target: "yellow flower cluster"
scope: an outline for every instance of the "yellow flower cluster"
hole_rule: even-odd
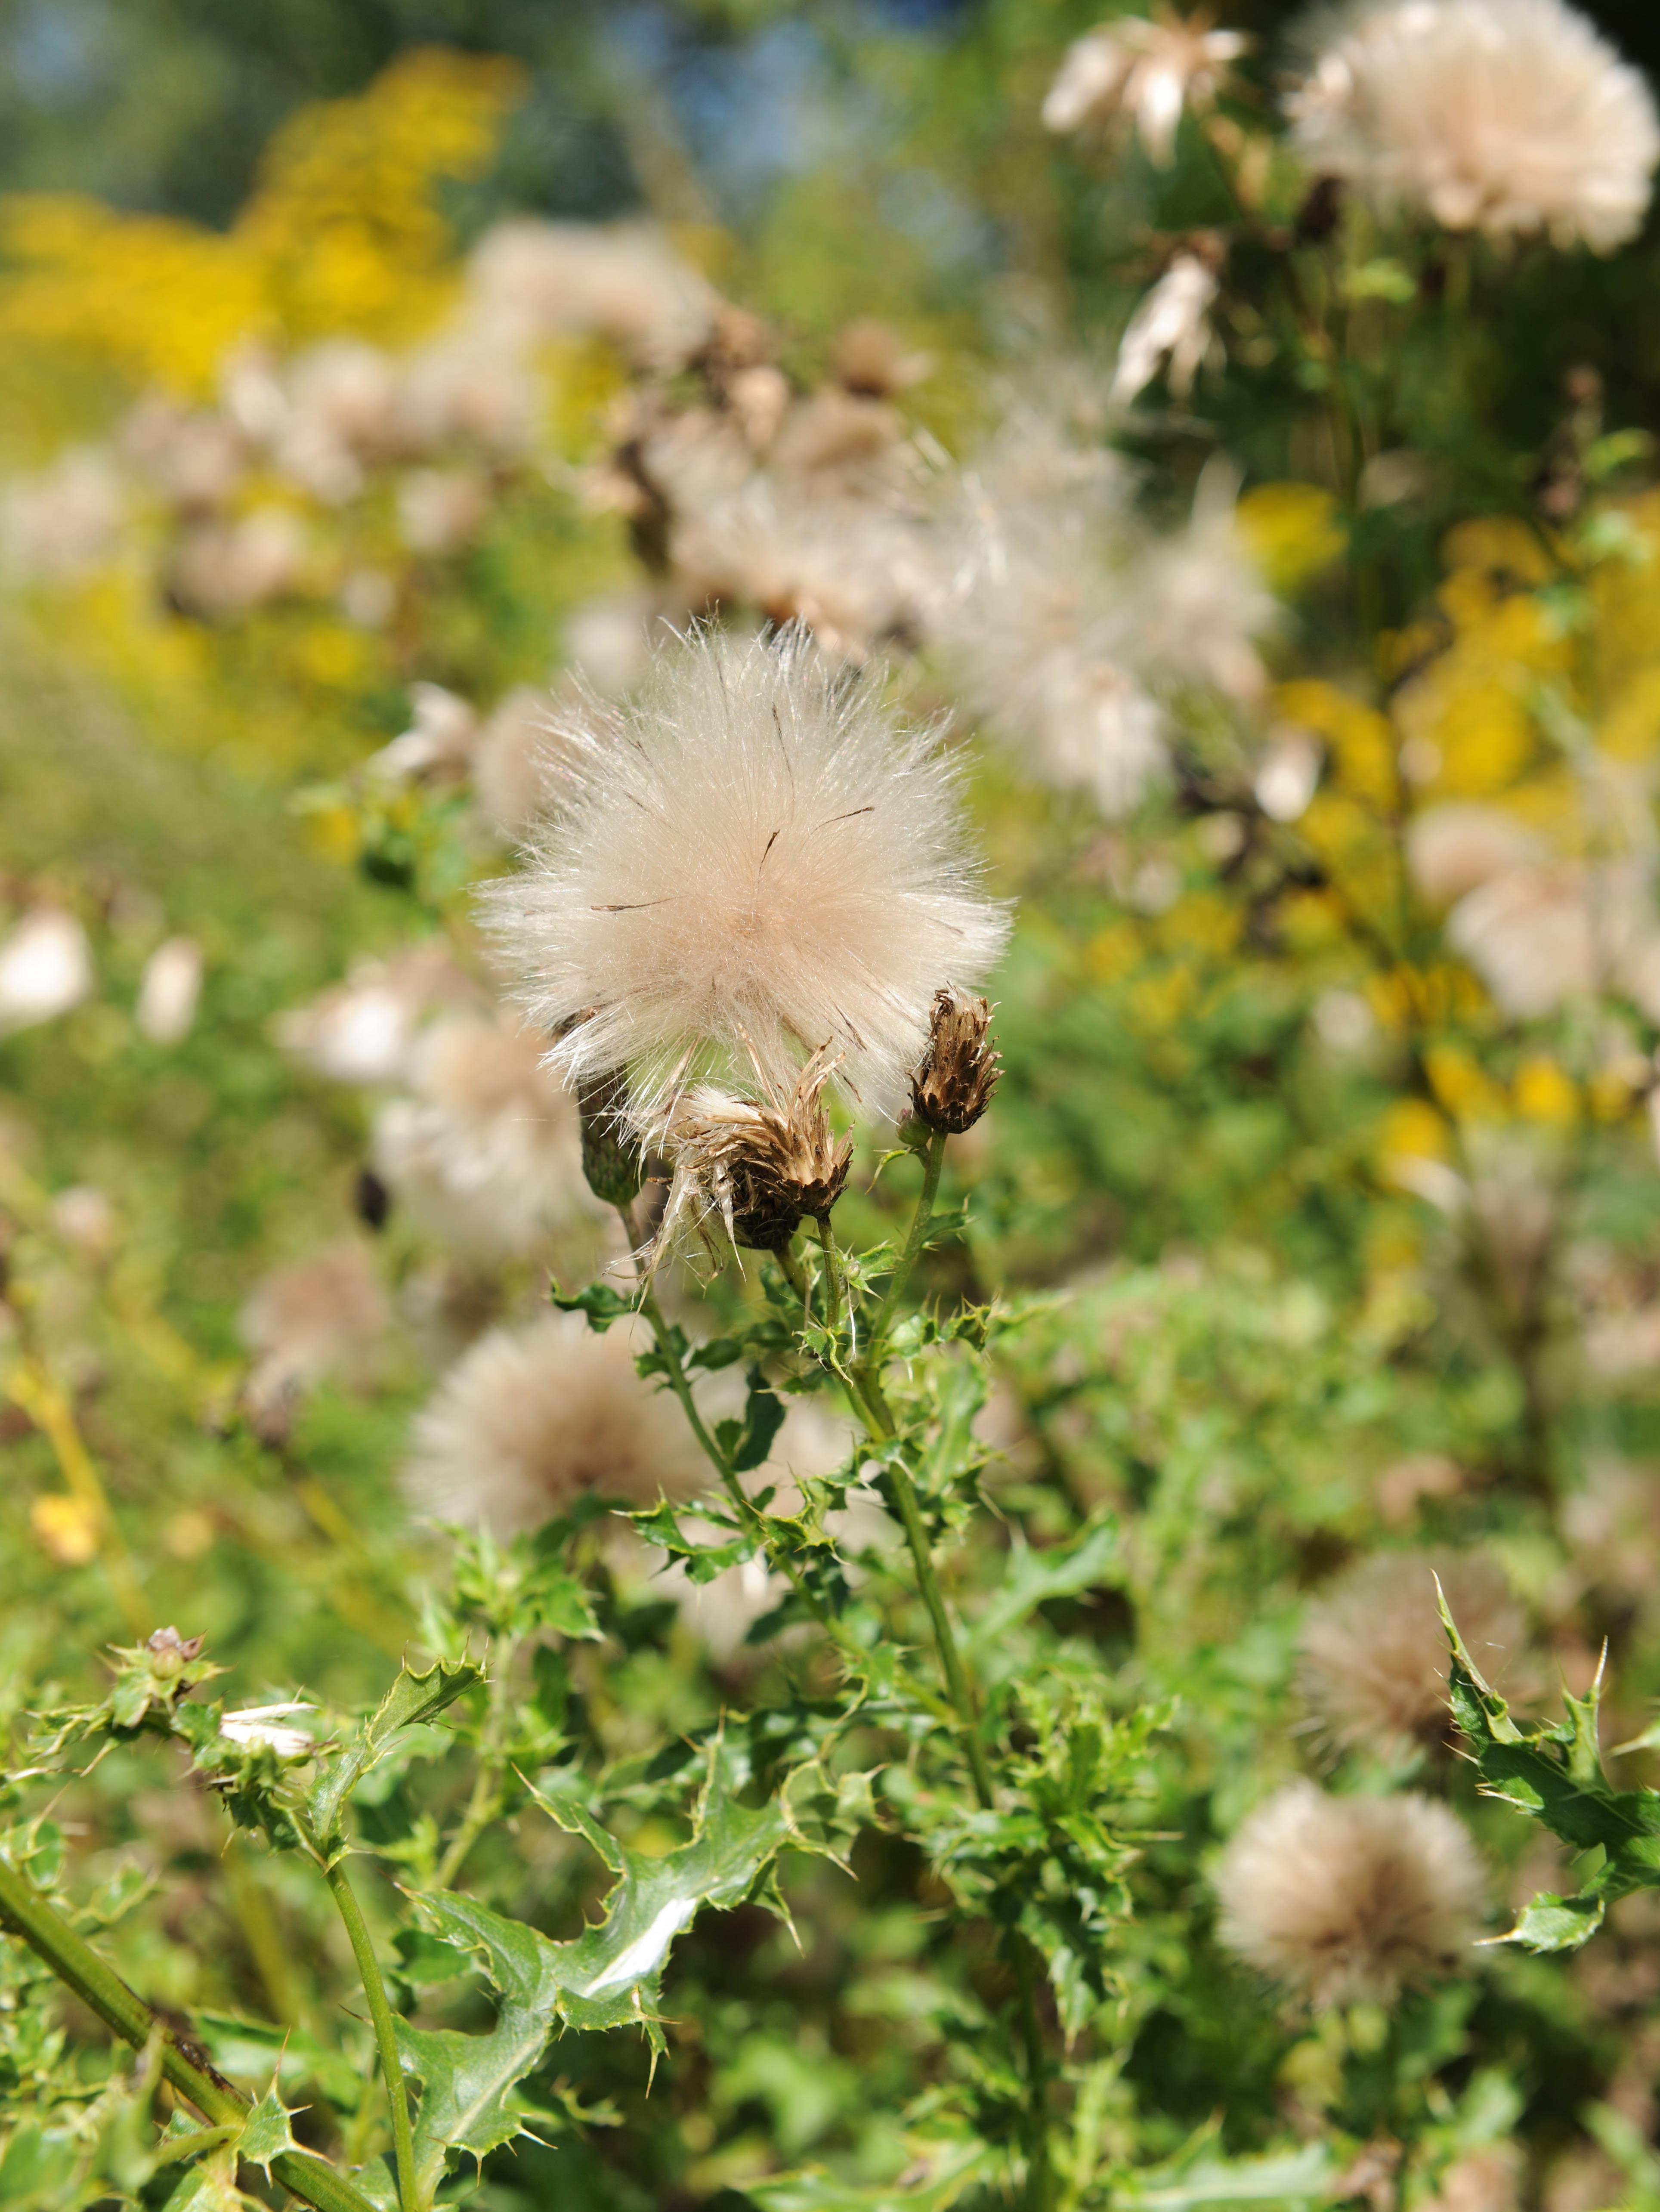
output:
[[[513,64],[425,50],[403,58],[362,94],[301,111],[277,137],[264,160],[256,191],[234,228],[225,235],[166,218],[125,214],[84,198],[33,195],[0,201],[0,346],[46,349],[84,358],[137,387],[154,385],[187,399],[210,396],[224,358],[239,339],[258,337],[293,343],[337,331],[362,332],[396,345],[433,325],[449,300],[453,283],[451,231],[432,198],[437,179],[477,175],[489,161],[520,79]]]

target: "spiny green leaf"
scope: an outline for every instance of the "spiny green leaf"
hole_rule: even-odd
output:
[[[717,1425],[716,1438],[735,1473],[745,1473],[764,1463],[785,1418],[784,1408],[757,1367],[748,1373],[748,1395],[743,1420],[727,1419]]]
[[[1566,1718],[1560,1723],[1518,1723],[1476,1668],[1442,1599],[1442,1615],[1453,1650],[1449,1692],[1455,1716],[1471,1747],[1484,1790],[1536,1820],[1578,1851],[1601,1850],[1602,1860],[1576,1897],[1541,1896],[1522,1914],[1510,1936],[1536,1949],[1554,1951],[1578,1947],[1600,1926],[1605,1905],[1636,1889],[1660,1887],[1660,1795],[1651,1790],[1620,1792],[1608,1784],[1596,1741],[1600,1680],[1585,1699],[1564,1692]]]
[[[1519,1913],[1516,1924],[1502,1940],[1519,1942],[1535,1951],[1549,1953],[1578,1948],[1601,1925],[1605,1911],[1602,1900],[1586,1896],[1565,1899],[1551,1893],[1540,1893]]]
[[[550,1285],[550,1302],[562,1311],[583,1313],[592,1330],[604,1334],[615,1322],[631,1316],[637,1310],[634,1301],[623,1296],[605,1284],[595,1280],[572,1292],[563,1291],[556,1282]]]
[[[500,1996],[496,2025],[481,2036],[398,2026],[406,2069],[423,2085],[417,2129],[417,2163],[423,2191],[435,2187],[451,2147],[482,2157],[523,2132],[525,2115],[508,2096],[536,2064],[555,2028],[564,2024],[590,2031],[637,2025],[657,2053],[665,2047],[658,2012],[661,1978],[672,1942],[704,1906],[729,1907],[754,1896],[773,1903],[764,1886],[779,1850],[792,1847],[840,1859],[869,1807],[867,1777],[834,1779],[814,1763],[794,1771],[775,1796],[757,1808],[738,1802],[751,1770],[742,1747],[721,1735],[711,1743],[691,1842],[660,1858],[630,1850],[606,1834],[577,1798],[532,1792],[558,1825],[587,1838],[617,1876],[601,1921],[569,1942],[555,1943],[529,1927],[502,1918],[470,1898],[441,1892],[417,1898],[417,1907],[431,1934],[475,1955]]]
[[[990,1650],[1046,1600],[1079,1594],[1105,1583],[1120,1554],[1121,1534],[1116,1517],[1103,1508],[1066,1542],[1037,1553],[1016,1535],[1002,1582],[974,1624],[968,1640],[972,1650]]]
[[[363,1722],[355,1740],[337,1755],[311,1790],[307,1810],[313,1827],[324,1849],[331,1850],[337,1839],[341,1810],[356,1784],[386,1754],[401,1729],[432,1719],[483,1679],[482,1670],[471,1662],[439,1661],[423,1671],[404,1666],[374,1713]]]
[[[237,2148],[243,2160],[260,2167],[269,2176],[271,2161],[283,2153],[299,2148],[290,2129],[291,2109],[282,2103],[274,2081],[252,2107],[245,2122]]]

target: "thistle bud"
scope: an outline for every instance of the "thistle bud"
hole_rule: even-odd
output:
[[[989,1042],[990,1006],[985,999],[946,985],[937,992],[932,1005],[929,1043],[912,1079],[911,1098],[914,1115],[933,1132],[952,1135],[964,1133],[985,1113],[1000,1073],[1000,1054]]]
[[[641,1149],[630,1134],[625,1117],[628,1101],[626,1077],[621,1070],[613,1070],[581,1084],[578,1088],[582,1167],[592,1192],[605,1204],[623,1208],[630,1205],[640,1190],[643,1178]]]

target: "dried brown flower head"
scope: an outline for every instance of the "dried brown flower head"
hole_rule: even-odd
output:
[[[653,1253],[661,1254],[687,1232],[703,1233],[711,1215],[719,1218],[732,1244],[750,1249],[776,1250],[787,1246],[803,1217],[824,1218],[842,1193],[852,1154],[852,1139],[836,1137],[824,1109],[823,1093],[838,1063],[827,1045],[815,1053],[787,1101],[771,1094],[764,1103],[734,1097],[708,1085],[692,1091],[674,1110],[652,1141],[671,1164],[674,1179]]]
[[[986,1112],[1000,1073],[1000,1054],[989,1042],[990,1006],[987,1000],[946,985],[937,992],[932,1004],[929,1042],[912,1079],[911,1101],[915,1115],[937,1133],[962,1134]]]
[[[1229,1845],[1216,1878],[1221,1941],[1227,1948],[1321,2008],[1363,2002],[1393,2002],[1403,1989],[1455,1971],[1476,1935],[1484,1891],[1481,1869],[1468,1834],[1450,1809],[1419,1794],[1380,1798],[1337,1797],[1298,1780],[1283,1788],[1247,1819]]]
[[[1465,1640],[1488,1679],[1500,1678],[1525,1642],[1526,1627],[1498,1564],[1480,1555],[1432,1551],[1375,1555],[1347,1573],[1308,1614],[1302,1638],[1301,1685],[1308,1705],[1330,1743],[1397,1755],[1445,1739],[1450,1725],[1446,1685],[1448,1648],[1435,1595],[1438,1577]]]

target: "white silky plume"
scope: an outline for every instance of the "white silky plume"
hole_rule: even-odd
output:
[[[1398,0],[1363,11],[1323,53],[1286,102],[1299,147],[1312,167],[1347,180],[1374,204],[1418,208],[1450,231],[1478,230],[1494,239],[1545,233],[1560,248],[1583,243],[1603,253],[1631,239],[1641,226],[1660,149],[1660,121],[1641,76],[1621,61],[1587,18],[1560,0]]]
[[[1016,405],[971,477],[947,528],[960,547],[956,579],[940,626],[971,705],[1019,755],[1031,773],[1061,789],[1085,789],[1110,817],[1128,812],[1166,773],[1163,716],[1136,669],[1137,625],[1128,574],[1146,553],[1125,467],[1104,448],[1075,443],[1055,407]]]
[[[483,892],[495,936],[533,1023],[557,1039],[550,1063],[576,1084],[626,1068],[635,1112],[648,1122],[696,1076],[733,1068],[787,1096],[810,1052],[833,1042],[844,1088],[871,1112],[897,1113],[927,1041],[932,997],[946,981],[970,986],[993,967],[1008,932],[1006,911],[982,894],[967,842],[956,772],[940,752],[936,730],[909,725],[886,706],[874,684],[841,674],[794,628],[776,638],[744,640],[702,629],[660,649],[637,695],[617,705],[586,696],[556,724],[561,751],[549,774],[549,808],[522,872]]]
[[[414,1510],[433,1519],[486,1528],[501,1537],[538,1527],[587,1493],[646,1506],[660,1496],[685,1497],[699,1486],[704,1472],[689,1428],[672,1399],[635,1372],[635,1359],[651,1342],[642,1323],[630,1320],[596,1336],[580,1315],[552,1313],[518,1329],[495,1328],[478,1340],[454,1365],[415,1424],[404,1486]]]

